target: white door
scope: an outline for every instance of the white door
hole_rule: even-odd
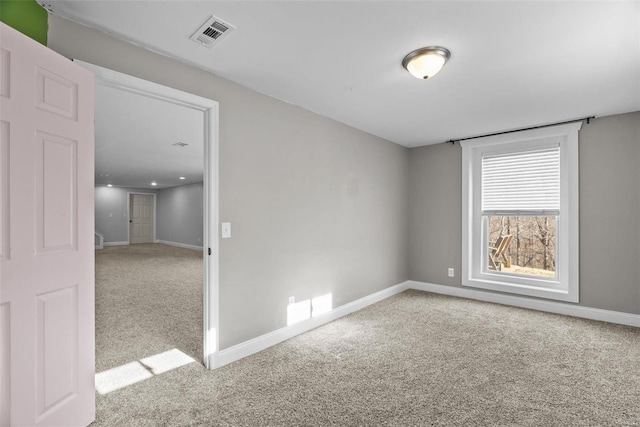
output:
[[[0,266],[0,426],[86,426],[95,419],[94,362],[94,166],[94,85],[92,73],[5,25],[0,23],[0,134]]]
[[[134,244],[139,243],[154,243],[154,196],[152,195],[132,194],[130,204],[131,208],[130,217],[130,224],[131,228],[130,233],[130,243]]]

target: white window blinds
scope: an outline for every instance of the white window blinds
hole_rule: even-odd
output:
[[[482,159],[482,215],[504,216],[508,215],[517,216],[531,215],[546,216],[558,215],[560,210],[560,146],[538,150],[497,155],[484,155]]]

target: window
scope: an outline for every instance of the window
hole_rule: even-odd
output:
[[[482,138],[462,142],[463,180],[463,258],[462,285],[467,286],[573,302],[578,302],[578,132],[581,122]]]

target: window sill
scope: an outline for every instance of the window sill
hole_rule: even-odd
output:
[[[546,282],[550,286],[538,286],[527,284],[511,283],[482,278],[463,278],[462,283],[463,286],[478,288],[488,290],[548,299],[575,303],[579,302],[579,296],[576,288],[572,293],[570,286],[563,286],[558,282]],[[549,287],[556,283],[557,287]]]

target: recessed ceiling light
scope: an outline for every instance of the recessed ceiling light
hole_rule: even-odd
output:
[[[108,187],[110,188],[114,186],[111,184],[107,184],[107,188]]]
[[[182,180],[186,180],[186,177],[182,176],[180,176],[179,179]]]
[[[157,186],[157,184],[154,180],[153,182],[151,182],[152,187],[153,186]]]

